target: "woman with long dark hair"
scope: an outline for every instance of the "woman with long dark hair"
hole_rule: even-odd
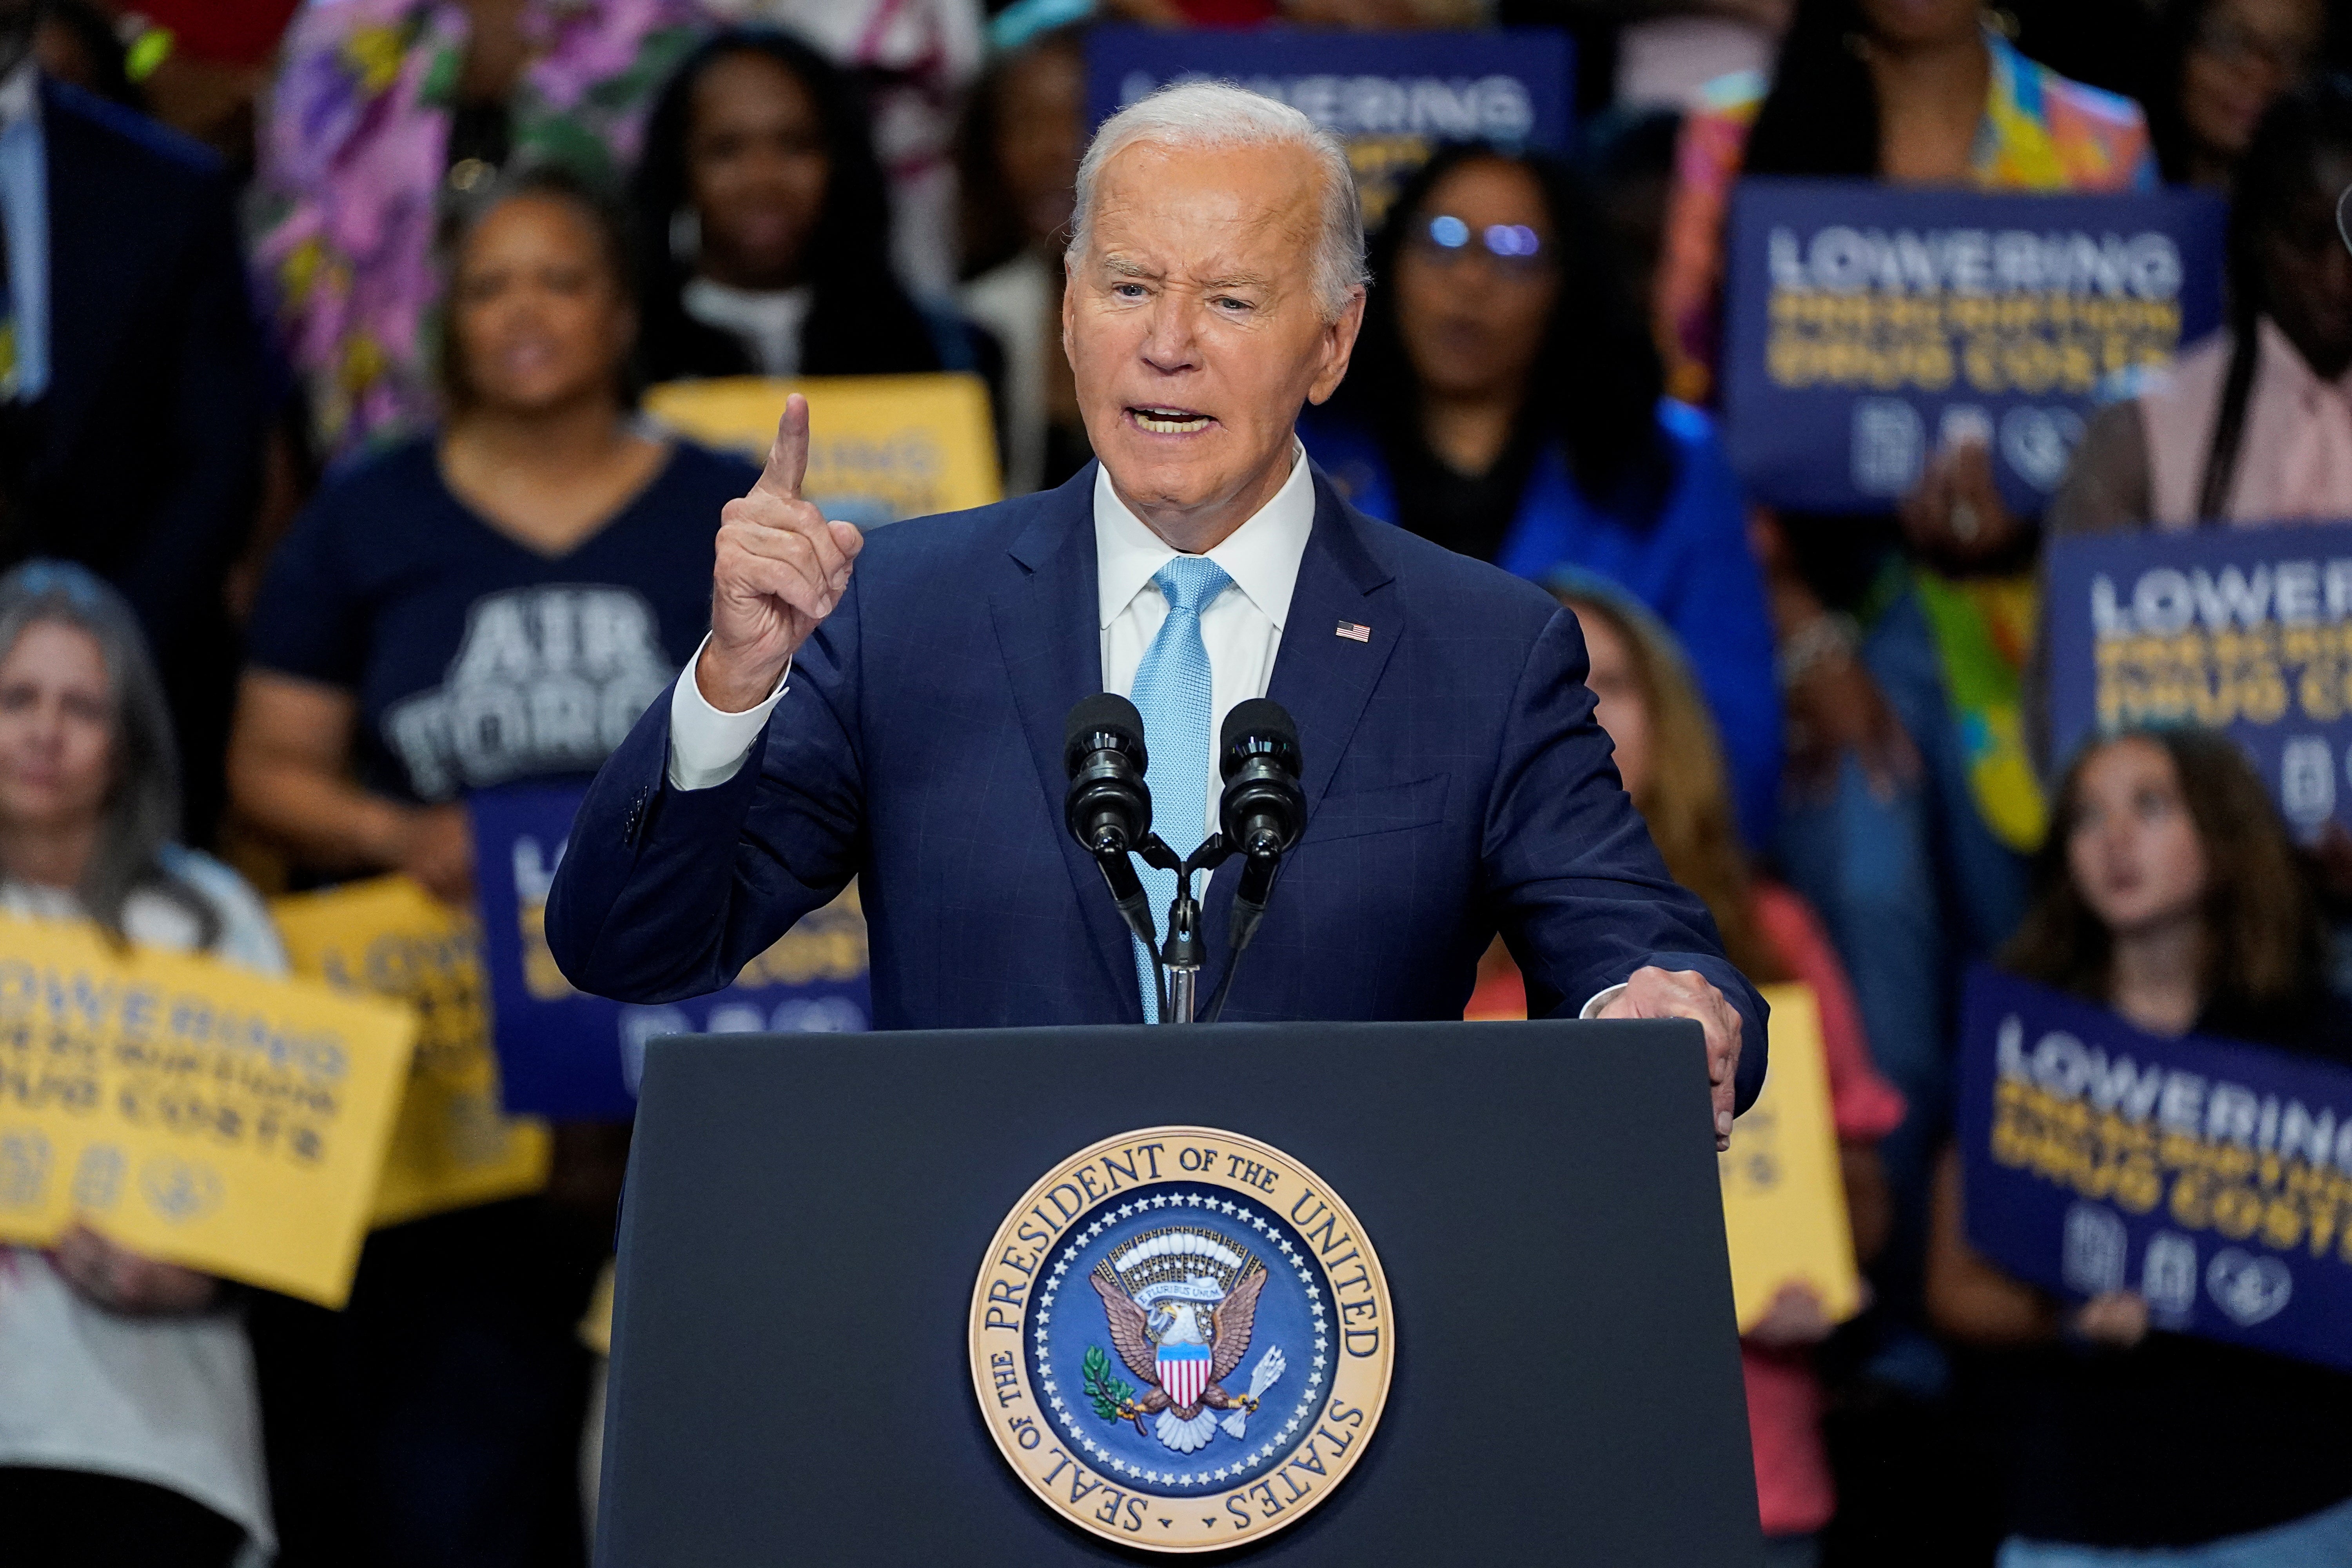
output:
[[[632,190],[639,280],[639,369],[646,382],[742,374],[783,376],[908,373],[977,367],[975,348],[961,322],[919,310],[892,270],[887,184],[875,156],[866,108],[854,80],[805,43],[782,30],[750,28],[721,32],[692,51],[669,79],[652,111]]]
[[[1747,545],[1743,501],[1707,417],[1661,396],[1661,368],[1643,318],[1628,298],[1604,223],[1580,181],[1564,164],[1545,156],[1466,143],[1442,149],[1402,190],[1368,256],[1374,281],[1349,377],[1325,407],[1309,410],[1299,429],[1308,449],[1355,506],[1432,540],[1538,580],[1564,568],[1584,569],[1622,584],[1670,624],[1687,648],[1730,749],[1740,824],[1754,844],[1767,840],[1780,769],[1779,710],[1760,578]]]
[[[2230,305],[2226,328],[2184,353],[2156,386],[2095,416],[2047,520],[2055,535],[2147,527],[2175,531],[2211,523],[2352,518],[2352,259],[2336,227],[2336,202],[2352,180],[2352,78],[2330,73],[2283,96],[2265,113],[2238,169],[2228,237]]]
[[[1985,1352],[1970,1367],[2001,1419],[1998,1449],[2008,1468],[2007,1531],[2000,1568],[2305,1568],[2352,1560],[2352,1376],[2242,1347],[2152,1330],[2146,1299],[2124,1289],[2072,1307],[2003,1273],[1968,1244],[1960,1161],[1948,1150],[1938,1169],[1926,1296],[1935,1322],[1955,1339]],[[2062,782],[2029,915],[1998,961],[2010,973],[2084,996],[2147,1034],[2214,1036],[2352,1064],[2352,1009],[2326,986],[2327,931],[2287,834],[2252,767],[2228,738],[2207,731],[2150,729],[2093,742]]]
[[[133,1252],[79,1224],[48,1251],[0,1247],[0,1520],[12,1561],[64,1567],[135,1563],[160,1568],[213,1568],[264,1561],[275,1548],[252,1362],[237,1295],[212,1277]],[[21,919],[91,921],[118,943],[204,952],[266,975],[284,973],[284,952],[260,901],[228,868],[175,844],[180,806],[173,742],[161,683],[131,608],[114,590],[77,564],[37,560],[0,578],[0,911]]]

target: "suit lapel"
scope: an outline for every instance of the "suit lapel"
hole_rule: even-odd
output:
[[[1291,715],[1298,729],[1302,765],[1301,784],[1307,802],[1307,832],[1401,635],[1402,616],[1393,594],[1385,591],[1394,579],[1365,549],[1359,530],[1382,526],[1346,509],[1319,468],[1314,473],[1318,511],[1301,563],[1267,694]],[[1202,983],[1204,998],[1220,980],[1231,956],[1224,936],[1240,862],[1233,859],[1216,874],[1203,900],[1204,943],[1209,954]],[[1340,628],[1350,627],[1364,634],[1361,641]]]
[[[1380,526],[1347,510],[1319,470],[1316,471],[1317,515],[1297,577],[1268,693],[1291,714],[1299,730],[1303,787],[1308,803],[1310,828],[1314,809],[1326,793],[1402,629],[1391,595],[1381,593],[1394,579],[1365,549],[1358,530]]]
[[[1079,700],[1102,689],[1097,560],[1092,509],[1096,465],[1091,463],[1048,496],[1038,515],[1010,548],[1011,562],[990,595],[992,616],[1019,715],[1084,922],[1129,1022],[1143,1019],[1129,936],[1110,900],[1097,867],[1061,826],[1067,778],[1063,757],[1066,712]]]

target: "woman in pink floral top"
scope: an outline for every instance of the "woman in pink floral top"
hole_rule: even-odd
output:
[[[510,155],[559,163],[586,177],[613,184],[635,153],[644,110],[670,68],[710,26],[698,0],[311,0],[285,38],[280,73],[265,103],[257,191],[260,221],[255,251],[264,298],[273,301],[282,349],[308,385],[319,449],[330,458],[414,431],[433,415],[432,324],[441,301],[432,252],[444,184],[469,189]]]

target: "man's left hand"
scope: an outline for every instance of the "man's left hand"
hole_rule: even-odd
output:
[[[1688,1018],[1699,1022],[1704,1033],[1712,1092],[1717,1149],[1727,1150],[1732,1127],[1736,1077],[1741,1044],[1742,1016],[1704,975],[1695,971],[1670,972],[1652,965],[1634,972],[1626,984],[1596,1016],[1601,1018]]]

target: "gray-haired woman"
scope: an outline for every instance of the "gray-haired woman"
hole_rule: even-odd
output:
[[[264,1562],[275,1549],[265,1481],[252,1356],[235,1305],[214,1278],[132,1253],[79,1226],[49,1252],[0,1247],[0,1510],[12,1560],[58,1565],[133,1563],[162,1568],[215,1568]],[[68,563],[33,562],[0,577],[0,911],[38,919],[89,919],[129,943],[204,952],[263,973],[283,973],[285,958],[263,905],[229,868],[173,843],[180,810],[173,743],[160,682],[130,607],[98,577]]]

